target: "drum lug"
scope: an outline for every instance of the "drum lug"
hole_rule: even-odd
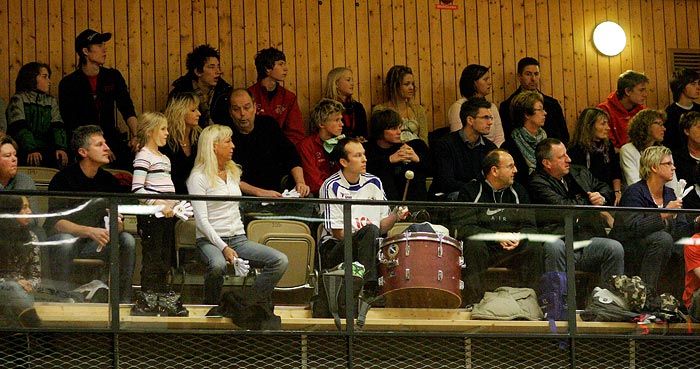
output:
[[[460,280],[459,287],[460,290],[464,290],[465,286],[464,281],[462,280]]]
[[[393,268],[399,265],[399,260],[397,259],[393,259],[395,260],[386,261],[386,263],[385,263],[387,268]]]
[[[438,281],[442,281],[443,279],[443,272],[442,270],[438,270],[438,274],[437,279]]]
[[[466,268],[465,260],[463,256],[460,256],[459,259],[459,264],[460,268]]]
[[[408,256],[410,255],[410,245],[407,243],[406,242],[405,249],[405,256],[409,257]]]
[[[405,278],[406,280],[410,280],[410,269],[405,269]]]
[[[443,246],[441,242],[438,247],[438,251],[437,256],[438,258],[442,258],[443,256]]]
[[[378,282],[378,286],[380,286],[380,287],[384,285],[384,278],[382,277],[378,277],[377,284]]]

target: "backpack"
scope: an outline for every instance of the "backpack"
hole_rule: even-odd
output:
[[[568,304],[567,299],[568,295],[567,276],[565,272],[547,272],[541,277],[540,287],[541,293],[538,297],[538,302],[544,314],[545,319],[550,320],[550,322],[564,320],[568,320]]]
[[[585,310],[580,315],[581,319],[585,321],[608,322],[631,322],[640,317],[640,314],[630,311],[628,307],[627,302],[624,298],[607,289],[595,287],[589,302]]]
[[[322,274],[318,282],[317,293],[312,298],[311,308],[313,318],[328,318],[333,317],[337,328],[341,330],[341,318],[346,318],[346,310],[347,312],[345,293],[345,273],[343,263]],[[363,288],[364,280],[364,266],[358,262],[352,263],[353,277],[353,303],[351,307],[352,316],[357,319],[357,325],[361,328],[364,324],[367,312],[371,306],[367,301],[360,297]]]
[[[625,275],[612,275],[608,281],[609,288],[611,292],[623,298],[627,304],[628,310],[636,312],[640,312],[644,311],[647,300],[648,292],[648,288],[639,276],[635,276],[629,277]]]
[[[222,296],[221,304],[211,309],[206,315],[209,316],[222,316],[230,318],[236,325],[244,329],[251,330],[281,330],[281,318],[274,314],[274,309],[271,303],[260,298],[251,290],[246,289],[242,290],[236,289],[225,293]]]

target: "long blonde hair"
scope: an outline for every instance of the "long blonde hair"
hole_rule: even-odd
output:
[[[186,131],[185,115],[192,105],[199,106],[199,99],[193,92],[184,92],[175,94],[169,98],[164,113],[168,123],[169,138],[168,139],[168,145],[173,152],[178,152],[181,148],[180,142],[185,139]],[[202,131],[201,127],[198,125],[192,128],[189,139],[192,145],[196,144],[199,136]]]
[[[338,67],[333,69],[328,73],[326,81],[326,86],[325,90],[324,97],[329,99],[336,100],[339,96],[337,87],[337,83],[346,71],[350,71],[352,74],[352,70],[348,67]]]
[[[202,172],[209,181],[212,186],[216,184],[218,171],[218,162],[214,150],[214,144],[220,143],[225,139],[232,136],[232,131],[230,127],[214,124],[205,128],[200,134],[199,139],[198,150],[192,173],[198,171]],[[243,170],[232,160],[225,163],[224,168],[233,178],[237,182],[239,181]]]
[[[139,149],[141,149],[147,144],[148,138],[148,134],[158,129],[163,124],[167,125],[168,122],[164,114],[157,112],[144,112],[138,116],[138,126],[137,137],[138,141]]]

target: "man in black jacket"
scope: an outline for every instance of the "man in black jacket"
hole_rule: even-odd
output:
[[[529,192],[532,196],[533,203],[572,206],[578,205],[603,206],[614,202],[613,192],[608,185],[596,179],[585,167],[572,165],[563,143],[559,139],[549,138],[539,143],[536,148],[537,169],[530,175]],[[600,212],[581,209],[574,214],[574,240],[591,240],[582,244],[575,251],[576,269],[591,272],[599,271],[601,281],[607,280],[609,276],[624,273],[624,250],[619,242],[606,237],[605,224]],[[537,212],[541,232],[560,235],[564,235],[564,219],[561,211],[549,210]],[[566,271],[564,242],[559,241],[559,248],[547,250],[545,257],[545,270],[550,271]]]
[[[491,104],[483,99],[474,98],[465,102],[460,109],[460,118],[463,124],[463,129],[451,133],[437,144],[434,151],[435,177],[430,189],[430,194],[443,199],[454,199],[459,191],[463,190],[468,182],[479,177],[483,158],[492,150],[497,148],[495,144],[485,137],[489,132],[494,118],[490,110]]]
[[[479,302],[485,291],[483,276],[488,267],[498,265],[509,266],[519,269],[521,273],[521,280],[529,287],[535,288],[542,270],[542,248],[540,243],[529,242],[526,235],[537,232],[534,214],[531,210],[519,208],[468,208],[460,207],[455,212],[454,220],[458,235],[464,242],[464,257],[466,266],[462,273],[465,285],[463,302],[467,305]],[[517,170],[512,157],[506,150],[496,149],[488,153],[482,163],[482,171],[485,178],[469,182],[459,194],[458,201],[476,203],[513,204],[530,204],[529,197],[525,188],[514,180]]]
[[[134,152],[138,144],[136,137],[137,129],[137,121],[135,109],[125,80],[120,72],[116,69],[103,67],[106,61],[106,47],[105,43],[111,39],[111,33],[101,33],[88,29],[79,34],[75,41],[75,50],[79,57],[79,64],[77,70],[66,76],[59,82],[59,109],[66,127],[69,141],[74,130],[81,126],[90,125],[97,125],[103,130],[106,143],[110,149],[110,161],[116,168],[133,171]],[[117,125],[114,109],[116,105],[129,129],[131,138],[128,145]],[[81,157],[75,157],[79,162]]]

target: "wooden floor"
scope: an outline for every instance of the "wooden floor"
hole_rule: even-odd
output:
[[[547,321],[513,321],[471,320],[471,313],[463,309],[410,309],[372,308],[368,314],[363,331],[459,332],[464,333],[536,333],[545,334],[551,332]],[[121,305],[120,310],[121,329],[219,329],[223,330],[238,329],[228,318],[210,317],[205,316],[211,307],[206,305],[186,305],[190,313],[189,317],[156,317],[130,316],[131,305]],[[109,328],[109,306],[105,304],[78,303],[74,304],[50,303],[36,303],[36,309],[45,327],[64,328]],[[590,333],[643,334],[648,327],[649,334],[686,333],[690,327],[693,332],[700,332],[700,324],[657,324],[641,325],[630,323],[586,322],[578,319],[577,324],[577,333]],[[312,318],[310,310],[302,306],[276,306],[274,312],[282,317],[282,330],[305,331],[336,331],[333,319]],[[565,333],[569,325],[565,321],[555,322],[559,333]]]

